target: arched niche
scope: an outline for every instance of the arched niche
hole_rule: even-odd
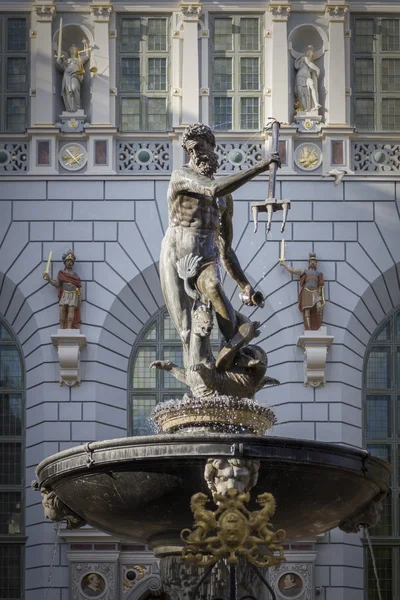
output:
[[[94,39],[93,34],[87,26],[83,24],[74,22],[65,22],[71,15],[63,15],[62,38],[62,54],[66,56],[69,48],[74,44],[82,51],[85,41],[88,46],[94,46]],[[90,121],[91,103],[91,74],[89,70],[89,61],[85,66],[85,73],[82,84],[81,91],[81,99],[83,110]],[[57,67],[55,57],[54,60],[54,67],[56,71],[56,107],[55,109],[56,121],[58,117],[65,109],[61,94],[61,89],[63,73]],[[59,22],[57,28],[54,33],[52,42],[54,55],[57,55],[59,35]]]
[[[295,64],[296,59],[305,54],[309,45],[314,46],[315,56],[314,62],[320,69],[320,74],[318,84],[319,99],[322,106],[319,113],[324,116],[325,108],[325,82],[326,70],[324,57],[329,45],[328,36],[322,27],[309,23],[298,25],[291,30],[288,37],[288,48],[292,58],[291,62],[290,77],[290,86],[292,101],[292,109],[294,115],[295,93],[294,95],[296,73]]]

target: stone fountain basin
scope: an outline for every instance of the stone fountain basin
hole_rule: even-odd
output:
[[[333,528],[368,504],[381,493],[389,491],[390,466],[384,461],[373,457],[366,451],[335,444],[275,437],[264,437],[245,434],[193,433],[125,438],[92,443],[67,450],[49,457],[39,464],[36,471],[39,487],[54,491],[67,506],[93,526],[101,530],[135,542],[148,543],[156,547],[164,540],[178,539],[179,532],[194,523],[190,508],[190,497],[197,492],[209,493],[203,474],[207,459],[213,457],[242,457],[259,459],[261,463],[258,482],[251,492],[250,511],[261,508],[254,502],[258,493],[271,492],[277,500],[277,511],[272,521],[276,528],[284,528],[289,540],[313,540],[318,535]]]

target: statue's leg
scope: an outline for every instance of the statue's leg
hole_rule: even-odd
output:
[[[67,326],[68,329],[72,329],[73,320],[74,320],[75,311],[75,307],[73,306],[68,306]]]
[[[313,81],[312,79],[308,79],[307,82],[307,86],[310,91],[312,99],[314,104],[314,108],[318,109],[319,108],[322,106],[319,104],[315,86]]]
[[[184,281],[179,277],[176,267],[177,258],[174,246],[167,238],[164,238],[161,249],[160,258],[160,274],[161,286],[165,302],[170,316],[176,328],[180,335],[184,348],[184,353],[186,357],[187,353],[190,333],[190,320],[191,301],[186,294],[184,287]],[[185,359],[184,364],[187,364]]]
[[[316,305],[317,315],[318,328],[320,328],[322,326],[323,318],[323,309],[322,305],[320,301],[318,301]]]
[[[60,305],[59,310],[60,308],[60,328],[62,329],[66,328],[67,312],[68,307],[65,305]]]
[[[211,302],[215,311],[219,328],[227,342],[232,339],[237,330],[237,324],[236,313],[232,306],[223,289],[219,274],[215,264],[211,264],[200,272],[196,282],[197,287],[207,300]]]
[[[76,107],[76,109],[80,109],[81,108],[80,101],[80,85],[79,81],[75,78],[73,78],[72,81],[71,87],[74,100],[74,103]]]
[[[310,330],[311,328],[311,327],[310,308],[307,308],[303,310],[303,315],[304,325],[306,330]]]

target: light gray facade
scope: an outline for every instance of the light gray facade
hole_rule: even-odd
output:
[[[17,337],[23,353],[26,378],[25,600],[80,600],[78,574],[104,568],[108,583],[106,600],[145,598],[160,589],[157,568],[151,556],[142,549],[91,530],[58,533],[44,518],[40,495],[29,488],[37,463],[51,454],[85,442],[127,436],[131,419],[129,388],[132,350],[150,319],[164,306],[157,269],[161,240],[168,226],[166,195],[170,172],[185,160],[180,144],[184,126],[193,119],[212,124],[212,83],[209,79],[211,13],[259,15],[262,20],[262,116],[272,114],[283,122],[280,139],[285,142],[286,158],[278,175],[277,197],[292,201],[285,232],[280,234],[279,213],[275,214],[270,234],[266,233],[265,214],[260,216],[259,230],[254,235],[250,204],[267,198],[268,177],[259,177],[234,194],[234,248],[250,282],[266,296],[265,307],[254,313],[262,325],[259,341],[269,356],[268,374],[280,380],[280,386],[258,392],[258,401],[274,407],[278,423],[268,434],[363,446],[363,373],[367,346],[380,324],[400,305],[400,196],[398,131],[354,131],[352,57],[353,16],[367,14],[400,17],[399,2],[338,2],[240,2],[221,5],[149,2],[145,5],[56,4],[0,3],[1,14],[30,14],[30,123],[25,133],[0,132],[0,145],[12,158],[0,168],[0,316]],[[169,127],[165,132],[120,132],[118,119],[117,50],[119,16],[130,14],[166,14],[170,20]],[[307,540],[288,549],[289,564],[314,565],[307,573],[308,591],[300,599],[362,600],[365,596],[364,548],[360,537],[333,530],[315,543]],[[97,63],[106,75],[87,76],[84,103],[90,125],[81,133],[65,133],[55,126],[61,107],[52,54],[61,14],[67,23],[78,23],[97,45]],[[280,242],[284,237],[286,259],[296,267],[305,266],[309,252],[316,252],[325,281],[324,323],[335,340],[327,355],[324,387],[304,386],[304,353],[296,344],[305,327],[298,306],[298,282],[279,266]],[[77,256],[76,271],[82,279],[82,330],[88,341],[81,353],[81,386],[59,386],[60,361],[50,338],[58,328],[57,294],[42,278],[49,251],[53,252],[52,277],[62,266],[61,255],[71,248]],[[293,62],[287,46],[300,26],[319,26],[328,49],[321,61],[322,126],[307,133],[293,122]],[[249,162],[268,149],[268,137],[262,131],[217,131],[216,135],[222,175],[236,168],[230,152],[242,152]],[[79,143],[87,153],[87,163],[79,172],[69,173],[59,161],[59,152],[69,143]],[[321,164],[312,172],[299,166],[297,153],[300,144],[315,145]],[[130,588],[126,582],[126,570],[137,565],[144,569],[142,578]],[[332,177],[321,176],[334,167],[349,170],[342,184],[335,186]],[[106,164],[96,165],[96,141],[108,141]],[[49,141],[49,164],[38,165],[39,141]],[[225,285],[237,310],[241,304],[235,284],[227,277]],[[396,574],[384,600],[393,600],[400,587],[400,572]],[[197,62],[188,64],[194,30]],[[341,143],[342,163],[334,158],[334,142]],[[150,151],[149,162],[137,160],[142,149]],[[376,152],[387,153],[384,164],[373,158]],[[396,546],[396,536],[392,536],[389,546]]]

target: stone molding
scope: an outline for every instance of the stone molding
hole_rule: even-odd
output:
[[[112,11],[113,10],[112,5],[90,5],[90,15],[94,21],[105,22],[109,22],[111,17]]]
[[[348,11],[348,5],[327,5],[325,8],[325,17],[330,21],[337,21],[342,22],[345,20],[346,14]]]
[[[269,10],[272,16],[272,20],[275,21],[287,21],[291,12],[291,5],[284,5],[278,4],[280,5],[269,5]]]
[[[334,337],[328,335],[326,326],[322,326],[319,330],[315,331],[312,330],[306,331],[298,338],[297,345],[304,349],[304,386],[310,385],[317,388],[320,384],[325,385],[325,371],[327,356],[327,352],[334,340]]]
[[[60,367],[60,386],[64,383],[70,387],[76,384],[80,385],[81,381],[80,368],[80,351],[82,347],[86,345],[86,336],[81,334],[80,330],[74,329],[59,329],[56,335],[51,336],[53,345],[57,347]]]
[[[32,10],[35,14],[38,21],[41,22],[52,22],[56,14],[56,9],[55,5],[51,4],[33,4]]]
[[[200,3],[195,2],[191,3],[181,2],[180,5],[180,15],[183,21],[199,22],[199,19],[202,12],[202,7]]]

